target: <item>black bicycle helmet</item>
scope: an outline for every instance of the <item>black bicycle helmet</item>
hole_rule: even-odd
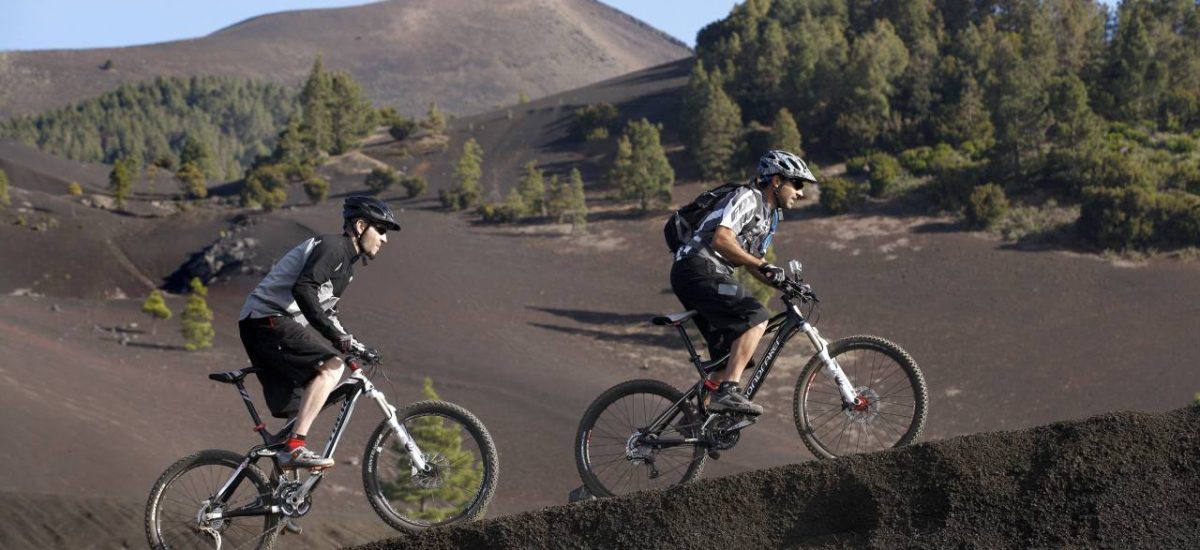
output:
[[[348,222],[353,219],[362,218],[376,224],[381,224],[393,231],[399,231],[401,228],[390,208],[382,201],[373,197],[362,195],[346,197],[343,207],[343,218]]]

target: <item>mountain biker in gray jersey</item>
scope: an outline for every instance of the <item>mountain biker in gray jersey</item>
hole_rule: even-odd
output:
[[[734,270],[740,266],[764,283],[777,287],[786,276],[783,269],[763,260],[781,218],[783,209],[789,209],[802,197],[804,184],[817,181],[802,159],[786,151],[770,150],[760,158],[756,177],[751,183],[724,197],[702,220],[688,241],[678,249],[671,272],[672,289],[685,308],[700,312],[695,321],[708,344],[711,359],[730,354],[726,367],[711,376],[719,385],[707,408],[716,412],[728,411],[760,415],[764,409],[744,398],[738,385],[741,376],[765,331],[769,315],[766,309],[734,276]]]
[[[280,466],[287,468],[331,467],[334,460],[320,457],[305,447],[306,434],[325,401],[340,379],[344,369],[341,355],[365,348],[345,330],[338,319],[336,305],[353,277],[353,263],[361,259],[364,265],[376,256],[387,239],[387,232],[401,230],[391,209],[380,200],[365,196],[350,196],[343,204],[343,234],[318,236],[302,242],[278,261],[248,297],[239,315],[240,336],[252,364],[263,369],[258,373],[268,405],[274,416],[284,418],[296,413],[296,421],[287,443],[287,452],[280,455]]]

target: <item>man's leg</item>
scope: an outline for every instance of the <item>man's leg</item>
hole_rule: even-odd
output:
[[[329,395],[339,382],[344,371],[344,365],[340,358],[334,357],[325,361],[318,369],[318,374],[310,382],[302,398],[293,433],[297,435],[306,435]]]
[[[731,353],[726,368],[713,374],[713,380],[718,383],[728,381],[738,383],[746,367],[766,330],[767,322],[763,321],[749,329],[732,342]]]

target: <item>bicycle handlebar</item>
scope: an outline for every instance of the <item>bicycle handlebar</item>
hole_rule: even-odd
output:
[[[802,280],[788,278],[782,283],[779,288],[784,294],[784,299],[799,299],[804,303],[820,301],[809,284],[801,282]]]

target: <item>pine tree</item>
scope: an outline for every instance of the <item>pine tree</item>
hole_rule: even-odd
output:
[[[142,306],[142,311],[150,315],[152,319],[152,334],[156,334],[156,328],[158,320],[166,320],[171,318],[173,314],[167,305],[161,291],[155,288],[150,294],[144,302]]]
[[[610,178],[617,189],[622,199],[637,201],[640,209],[645,210],[652,205],[664,205],[670,202],[672,188],[674,184],[674,174],[660,142],[659,127],[652,124],[646,119],[630,121],[618,142],[618,148],[616,158],[610,171]]]
[[[333,99],[333,85],[331,76],[324,70],[322,57],[318,55],[303,86],[300,96],[302,115],[302,133],[307,140],[308,149],[318,155],[329,152],[333,146],[333,138],[332,119],[329,106]]]
[[[723,180],[729,177],[733,172],[732,160],[739,149],[742,130],[741,111],[737,104],[732,101],[722,88],[722,77],[720,71],[714,71],[708,78],[706,84],[693,101],[698,107],[692,132],[688,133],[688,146],[695,164],[700,170],[701,176],[707,179]]]
[[[213,315],[206,302],[207,290],[199,278],[193,278],[190,283],[191,293],[188,298],[185,308],[181,314],[181,333],[185,340],[185,348],[190,351],[211,347],[215,333],[211,323]]]
[[[360,140],[370,132],[376,121],[376,112],[357,81],[349,73],[338,73],[332,75],[331,93],[332,93],[330,112],[331,120],[332,154],[342,154],[358,146]]]
[[[563,184],[557,174],[550,176],[546,186],[546,198],[545,205],[546,215],[551,219],[561,222],[563,213],[567,208],[567,200],[570,191],[568,187]]]
[[[520,194],[529,215],[546,215],[545,205],[546,201],[546,192],[543,174],[537,167],[536,161],[529,161],[525,167],[525,173],[518,182],[517,190]]]
[[[462,153],[455,165],[454,174],[455,184],[448,195],[442,200],[446,206],[456,210],[472,208],[478,204],[482,194],[479,182],[482,175],[482,167],[483,151],[479,144],[472,137],[463,146]]]
[[[117,203],[118,208],[123,209],[127,200],[131,193],[135,177],[139,170],[137,161],[131,157],[126,157],[117,161],[110,172],[109,177],[109,188],[113,193]]]
[[[436,102],[431,102],[427,114],[427,118],[422,124],[434,134],[443,134],[446,130],[448,123],[445,115],[438,107]]]
[[[218,176],[212,152],[208,142],[197,137],[189,133],[185,138],[184,143],[180,151],[179,162],[181,169],[185,165],[190,163],[200,170],[205,179]]]
[[[0,205],[6,208],[11,205],[11,198],[9,192],[9,181],[6,172],[2,169],[0,169]]]
[[[879,140],[889,138],[889,133],[899,129],[900,123],[899,114],[893,111],[890,98],[895,94],[895,83],[905,70],[909,62],[909,53],[902,40],[896,35],[892,26],[885,20],[876,20],[871,31],[855,40],[850,50],[850,61],[841,84],[843,88],[837,107],[839,111],[835,123],[842,146],[853,150],[871,147]]]
[[[565,214],[570,223],[577,229],[582,229],[586,227],[588,208],[586,203],[586,199],[582,177],[580,172],[577,168],[573,168],[570,174],[569,193],[569,197]]]
[[[184,191],[189,197],[200,199],[207,197],[207,188],[204,174],[195,161],[189,161],[184,163],[176,173],[176,178],[180,181]]]
[[[455,467],[449,469],[443,483],[431,488],[422,488],[413,483],[411,474],[413,467],[397,439],[391,441],[399,461],[396,468],[380,468],[384,470],[399,472],[394,480],[380,480],[386,499],[401,501],[412,505],[415,509],[410,512],[414,518],[431,521],[446,519],[458,511],[455,507],[437,507],[436,502],[462,502],[474,492],[482,481],[482,467],[477,456],[468,449],[463,448],[463,434],[458,423],[447,423],[438,415],[429,415],[406,422],[405,428],[427,456],[436,456]],[[430,378],[425,378],[422,394],[426,400],[440,400]]]
[[[801,135],[794,119],[790,111],[786,108],[781,108],[777,114],[770,135],[770,147],[773,149],[778,149],[794,153],[799,156],[804,156],[801,144]]]

